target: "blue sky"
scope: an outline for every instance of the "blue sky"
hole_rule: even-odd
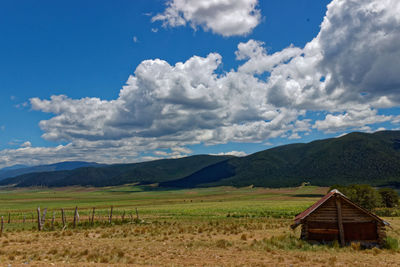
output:
[[[398,2],[394,1],[342,1],[283,0],[275,1],[242,0],[238,1],[214,1],[214,7],[209,0],[163,1],[159,0],[113,1],[9,1],[0,3],[0,95],[0,167],[16,164],[40,164],[66,160],[89,160],[101,162],[130,162],[203,153],[244,155],[282,144],[334,137],[350,131],[371,131],[399,128],[400,46],[396,32],[399,28]],[[383,22],[370,28],[370,16]],[[387,33],[387,38],[380,37],[379,32]],[[65,95],[57,100],[51,97]]]

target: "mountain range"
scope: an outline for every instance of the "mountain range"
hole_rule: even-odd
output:
[[[82,167],[95,167],[104,166],[104,164],[99,164],[94,162],[74,161],[67,161],[65,162],[61,162],[52,164],[35,166],[19,165],[15,165],[1,169],[0,170],[0,180],[7,178],[25,174],[29,173],[46,172],[64,170],[71,170],[76,169]]]
[[[70,170],[64,170],[28,173],[0,181],[0,185],[10,185],[19,187],[36,186],[46,186],[53,187],[77,185],[86,186],[105,186],[120,185],[129,183],[144,184],[156,184],[162,188],[188,188],[230,185],[238,187],[251,185],[263,187],[278,187],[297,186],[304,182],[309,182],[314,185],[327,186],[335,184],[347,184],[360,183],[378,186],[400,186],[400,131],[382,131],[374,133],[363,133],[355,132],[340,137],[314,141],[309,143],[300,143],[281,146],[262,151],[243,157],[202,155],[198,155],[177,159],[166,159],[147,162],[128,164],[118,164],[102,166],[86,166]]]

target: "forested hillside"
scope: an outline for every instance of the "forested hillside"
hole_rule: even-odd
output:
[[[341,137],[315,141],[305,144],[293,144],[281,146],[266,150],[244,157],[199,155],[178,159],[167,159],[141,163],[112,165],[101,167],[86,167],[68,171],[33,173],[23,175],[1,181],[0,185],[31,186],[64,186],[75,185],[106,186],[133,183],[145,184],[158,183],[160,187],[168,188],[172,187],[181,188],[217,186],[223,185],[276,187],[297,186],[306,181],[314,185],[329,186],[333,184],[342,184],[363,183],[373,185],[400,185],[400,131],[383,131],[371,134],[367,133],[351,133]]]

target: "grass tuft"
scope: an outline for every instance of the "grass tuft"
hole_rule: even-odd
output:
[[[351,245],[350,245],[353,250],[358,251],[361,249],[361,244],[358,242],[351,242]]]
[[[220,239],[216,241],[216,246],[219,248],[226,248],[232,246],[232,244],[226,240],[224,239]]]

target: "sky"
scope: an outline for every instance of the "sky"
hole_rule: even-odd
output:
[[[279,145],[335,137],[354,131],[369,132],[400,129],[400,1],[396,0],[177,0],[118,0],[54,1],[2,0],[0,7],[0,168],[17,164],[34,165],[76,160],[110,163],[137,162],[165,158],[175,158],[198,154],[210,154],[243,156]]]

